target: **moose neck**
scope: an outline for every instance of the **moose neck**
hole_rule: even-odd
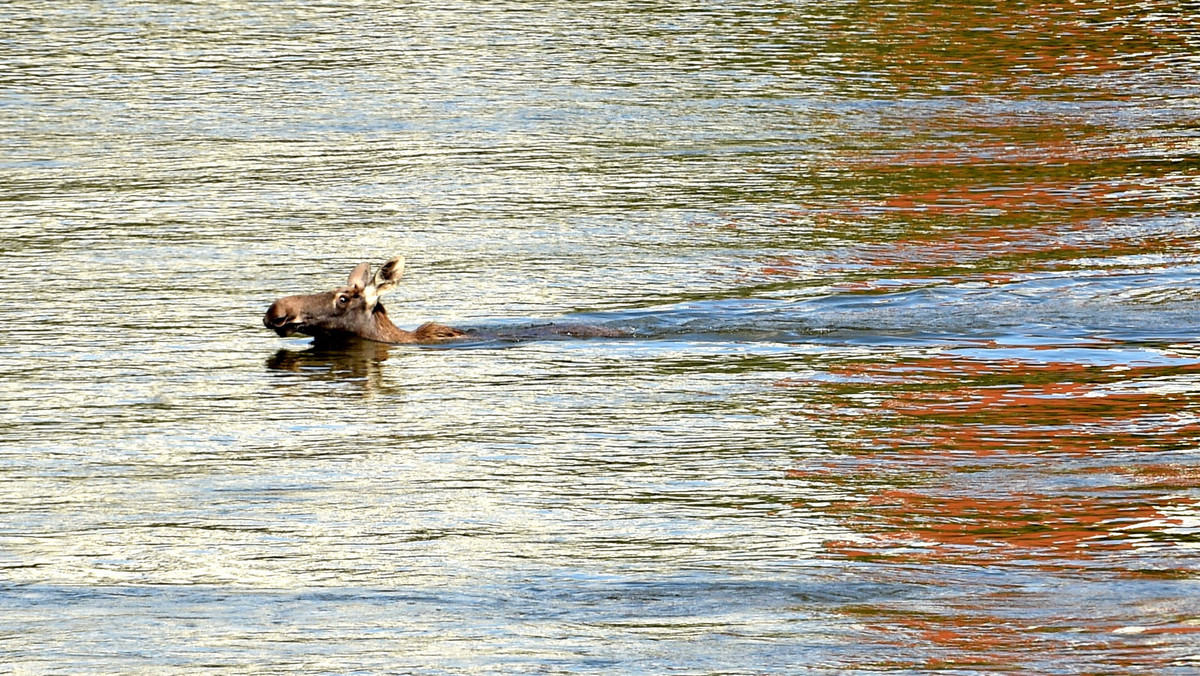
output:
[[[399,328],[390,320],[384,307],[379,303],[371,314],[370,321],[361,336],[370,340],[386,343],[412,343],[417,341],[412,333]]]

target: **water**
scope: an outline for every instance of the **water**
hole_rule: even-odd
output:
[[[1200,470],[1198,466],[1200,273],[1200,79],[1194,10],[1172,3],[1072,3],[1002,9],[929,3],[491,4],[260,3],[7,3],[0,18],[0,332],[0,662],[8,673],[924,673],[1193,673],[1200,665]],[[263,330],[260,315],[275,297],[337,286],[356,263],[407,255],[409,275],[388,308],[402,328],[430,320],[488,330],[574,320],[622,329],[625,337],[426,348],[372,345],[325,349]]]

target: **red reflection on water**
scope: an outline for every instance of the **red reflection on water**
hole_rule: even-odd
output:
[[[1010,569],[1064,578],[1088,574],[1113,581],[1194,577],[1194,549],[1200,517],[1200,469],[1176,453],[1200,446],[1200,412],[1185,385],[1200,377],[1200,363],[1101,366],[1052,360],[968,358],[950,353],[904,355],[892,361],[843,361],[830,365],[821,378],[789,377],[774,384],[795,395],[800,408],[787,421],[819,435],[836,454],[786,473],[815,496],[793,507],[829,516],[855,535],[824,543],[828,556],[891,570]],[[1165,636],[1189,636],[1200,629],[1188,615],[1117,610],[1088,617],[1056,612],[1051,599],[993,593],[955,597],[954,606],[939,608],[893,600],[841,609],[884,643],[921,646],[921,657],[891,665],[901,667],[998,669],[1012,664],[1015,655],[1035,660],[1040,651],[1059,652],[1081,641],[1091,641],[1109,666],[1163,664]],[[1039,617],[1043,625],[1031,626],[1028,617]],[[1028,613],[1013,608],[1033,603]]]
[[[849,73],[872,73],[875,88],[897,93],[982,94],[1078,93],[1106,88],[1105,75],[1169,71],[1174,61],[1189,53],[1189,12],[1173,2],[1112,3],[1095,0],[1077,0],[1068,2],[1008,3],[895,3],[863,2],[834,5],[836,12],[828,23],[824,52],[797,58],[797,65],[804,70],[830,62],[826,55],[837,54],[836,65]],[[1108,96],[1119,96],[1127,92],[1105,91]]]
[[[880,241],[864,241],[805,260],[777,255],[761,260],[755,276],[767,278],[811,278],[815,261],[825,273],[840,269],[857,274],[870,274],[873,279],[853,279],[834,286],[835,291],[872,290],[895,279],[934,276],[999,282],[1008,281],[1021,272],[1070,270],[1101,257],[1112,259],[1191,250],[1192,240],[1172,231],[1138,231],[1112,227],[1113,219],[1126,210],[1143,218],[1163,214],[1177,206],[1182,195],[1193,193],[1200,205],[1200,178],[1186,175],[1139,182],[1124,180],[1024,184],[1000,186],[969,183],[888,196],[873,202],[831,208],[846,216],[853,214],[866,218],[875,213],[903,231]],[[906,226],[917,219],[924,219],[920,228]]]
[[[1200,486],[1200,470],[1186,465],[1165,463],[1128,464],[1135,457],[1194,447],[1200,440],[1200,415],[1191,396],[1154,391],[1138,384],[1187,381],[1200,374],[1200,364],[1107,368],[1071,363],[1006,359],[991,361],[934,355],[885,363],[843,363],[829,369],[834,381],[811,382],[791,377],[775,384],[821,395],[824,406],[814,411],[797,411],[794,422],[830,432],[826,443],[853,460],[823,469],[794,470],[788,477],[838,487],[855,497],[831,502],[826,511],[842,514],[846,523],[865,537],[829,545],[832,552],[852,558],[1001,563],[1030,558],[1042,565],[1069,566],[1092,561],[1099,551],[1171,546],[1186,541],[1169,530],[1189,525],[1179,514],[1199,514],[1197,499],[1180,492]],[[984,484],[977,491],[962,492],[981,468],[1003,469],[1009,479],[1025,475],[1016,485]],[[1085,489],[1054,492],[1038,488],[1070,474],[1088,476]],[[1055,467],[1055,458],[1072,460],[1072,464]]]
[[[937,100],[918,116],[887,117],[855,143],[802,168],[797,203],[770,227],[802,233],[784,241],[792,251],[757,259],[745,277],[777,290],[817,283],[833,294],[876,294],[915,284],[1005,283],[1053,273],[1142,272],[1147,259],[1194,255],[1195,236],[1189,229],[1145,227],[1198,211],[1200,192],[1190,114],[1164,116],[1160,127],[1129,120],[1120,106],[1107,106],[1108,121],[1067,106],[1039,105],[1048,99],[1127,98],[1135,89],[1193,91],[1194,16],[1178,3],[1077,1],[1031,3],[852,3],[833,6],[821,54],[797,56],[797,68],[835,73],[845,88],[899,102]],[[927,584],[938,585],[937,573],[962,568],[1041,573],[1043,579],[1070,580],[1086,576],[1115,586],[1133,580],[1195,578],[1200,470],[1187,462],[1200,444],[1200,415],[1194,395],[1200,364],[1098,366],[1051,358],[990,359],[914,351],[890,361],[816,360],[817,377],[781,378],[776,394],[796,403],[782,423],[822,442],[831,453],[818,461],[807,455],[785,474],[807,497],[792,503],[796,509],[825,516],[850,530],[845,540],[826,543],[826,554],[887,577],[928,570]],[[1031,613],[1007,612],[1023,601],[1014,594],[952,595],[954,607],[939,608],[893,600],[840,609],[892,645],[929,647],[922,657],[877,668],[1022,670],[1021,659],[1067,659],[1090,641],[1091,658],[1108,669],[1171,665],[1169,637],[1200,631],[1187,613],[1112,611],[1084,618],[1056,615],[1052,597],[1029,601]],[[1048,618],[1045,627],[1020,624],[1030,616]]]
[[[1162,645],[1152,641],[1133,644],[1120,640],[1128,635],[1151,636],[1187,635],[1200,633],[1200,627],[1180,621],[1148,627],[1115,627],[1088,620],[1036,625],[1016,621],[1009,615],[983,611],[978,608],[957,606],[938,612],[926,609],[894,608],[878,605],[865,605],[846,609],[847,614],[865,623],[868,628],[896,646],[937,647],[939,656],[927,656],[914,665],[912,661],[876,662],[868,665],[878,669],[910,669],[916,666],[930,670],[973,669],[988,669],[988,673],[1036,673],[1018,669],[1013,660],[1033,657],[1043,651],[1061,655],[1064,648],[1075,651],[1076,658],[1083,651],[1104,650],[1107,673],[1156,662],[1163,659]],[[1024,601],[1019,594],[992,594],[981,596],[980,602],[996,606],[1019,606]]]
[[[1096,213],[1101,209],[1110,209],[1121,206],[1138,206],[1163,199],[1160,191],[1166,186],[1164,181],[1142,181],[1115,180],[1082,182],[1034,183],[993,186],[982,186],[976,183],[963,184],[886,198],[873,205],[866,205],[860,209],[876,208],[889,211],[940,212],[946,214],[964,214],[983,210],[996,214],[1014,211],[1056,209],[1073,213]],[[1191,186],[1190,180],[1181,177],[1171,182],[1181,186]]]
[[[985,457],[1018,454],[1085,455],[1105,450],[1132,452],[1179,448],[1200,438],[1200,420],[1191,397],[1181,394],[1164,394],[1128,384],[1164,377],[1181,378],[1200,374],[1200,364],[1112,368],[1053,362],[1041,363],[1012,359],[990,361],[934,356],[889,363],[850,363],[832,367],[829,372],[847,384],[823,387],[840,389],[846,408],[820,411],[821,419],[843,417],[862,429],[853,441],[837,440],[834,446],[848,451],[895,452],[916,456]],[[802,381],[788,378],[777,385],[801,385]],[[810,417],[801,411],[796,417]]]
[[[1194,508],[1195,502],[1183,503],[1162,498],[1149,502],[1131,502],[1125,495],[1108,498],[1035,494],[1004,497],[951,496],[908,490],[887,490],[876,493],[860,511],[868,511],[870,518],[864,518],[873,530],[881,525],[895,530],[873,534],[866,542],[830,543],[830,550],[849,557],[968,563],[1003,562],[1021,558],[1040,561],[1043,566],[1060,567],[1070,565],[1070,561],[1094,557],[1097,552],[1154,545],[1154,541],[1141,537],[1164,527],[1185,525],[1183,520],[1167,515],[1163,509],[1185,504]]]

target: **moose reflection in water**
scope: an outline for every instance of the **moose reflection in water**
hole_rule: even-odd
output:
[[[390,319],[379,299],[395,288],[403,274],[404,257],[396,257],[382,265],[372,278],[370,263],[361,263],[353,269],[345,286],[318,294],[288,296],[275,301],[264,315],[263,324],[282,337],[297,334],[312,336],[321,343],[361,340],[392,344],[435,344],[458,340],[525,340],[561,337],[618,337],[624,333],[608,327],[577,324],[549,324],[520,330],[491,333],[472,330],[462,330],[432,322],[425,323],[411,331],[399,328]]]
[[[341,343],[317,342],[305,350],[280,349],[266,361],[267,368],[274,371],[284,371],[302,375],[312,380],[341,382],[348,381],[361,382],[366,390],[376,390],[381,388],[382,364],[388,360],[390,345],[366,340],[351,339]]]

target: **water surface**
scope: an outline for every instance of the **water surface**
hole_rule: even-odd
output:
[[[113,3],[6,4],[0,66],[0,656],[17,673],[670,673],[1190,673],[1200,666],[1200,470],[1198,466],[1200,273],[1200,34],[1190,10],[1174,3],[1046,3],[998,8],[921,2],[682,5],[582,3]],[[407,329],[428,320],[493,330],[572,320],[621,329],[624,337],[420,347],[363,345],[328,348],[264,331],[259,317],[274,297],[338,286],[356,263],[407,255],[409,274],[388,310]]]

